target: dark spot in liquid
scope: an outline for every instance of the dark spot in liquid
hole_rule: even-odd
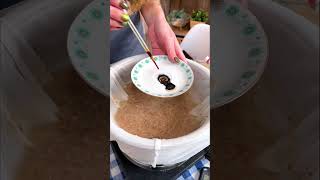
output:
[[[158,81],[162,84],[166,85],[166,84],[170,83],[170,79],[167,75],[161,74],[158,76]]]
[[[175,87],[175,85],[170,82],[170,78],[166,75],[162,74],[158,76],[158,81],[166,87],[166,90],[173,90]]]
[[[168,90],[171,90],[175,88],[175,85],[171,83],[168,83],[166,86],[167,91]]]
[[[166,75],[159,75],[158,79],[161,84],[165,84],[171,81],[170,80]]]

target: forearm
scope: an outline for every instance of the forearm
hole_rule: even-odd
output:
[[[141,9],[141,12],[145,20],[147,25],[149,25],[155,22],[163,21],[167,21],[166,20],[163,10],[161,6],[160,0],[149,0],[146,4],[145,3]]]

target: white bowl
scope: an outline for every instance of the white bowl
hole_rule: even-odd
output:
[[[118,126],[114,117],[118,107],[114,96],[111,96],[110,101],[110,140],[114,140],[118,143],[120,150],[132,159],[137,162],[144,165],[160,164],[166,166],[173,165],[185,161],[205,148],[210,144],[210,116],[206,117],[200,128],[184,136],[171,139],[149,139],[140,137],[127,132]],[[209,97],[210,91],[210,71],[203,66],[193,61],[187,61],[194,73],[194,85],[190,90],[192,95],[192,99],[197,100],[199,104]],[[127,72],[138,62],[142,59],[132,58],[119,62],[112,66],[112,69],[117,71],[125,84],[126,83],[130,82],[130,73]]]
[[[163,55],[159,56],[154,56],[155,61],[159,67],[158,70],[155,65],[149,57],[141,60],[132,68],[131,73],[131,79],[135,86],[140,90],[145,93],[153,96],[162,97],[173,97],[178,96],[184,93],[189,90],[193,83],[194,77],[193,71],[189,65],[181,61],[178,63],[174,63],[170,62],[167,56]],[[166,75],[170,78],[170,82],[174,84],[175,88],[171,90],[167,90],[165,86],[158,81],[159,75]]]

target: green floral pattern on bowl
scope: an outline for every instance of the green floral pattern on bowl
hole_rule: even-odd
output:
[[[103,19],[103,14],[102,10],[95,8],[91,10],[91,16],[95,19],[99,20]]]
[[[256,26],[253,24],[249,24],[244,28],[243,32],[245,35],[249,35],[253,34],[256,30]]]
[[[234,16],[239,13],[239,7],[234,5],[230,5],[232,6],[228,6],[225,10],[226,15],[230,16]]]
[[[86,38],[90,35],[90,33],[87,29],[83,28],[79,28],[78,31],[79,37]]]
[[[239,97],[247,91],[256,83],[263,72],[267,59],[268,47],[267,43],[267,39],[263,29],[260,24],[254,16],[248,11],[244,9],[237,3],[224,3],[222,10],[223,14],[228,20],[233,22],[237,26],[241,27],[241,32],[239,32],[239,36],[244,39],[247,44],[242,45],[248,47],[247,58],[247,66],[240,75],[236,83],[224,91],[218,94],[214,94],[213,101],[214,107],[218,107],[234,100]],[[218,60],[214,59],[213,64],[215,68]],[[212,76],[215,78],[215,74]]]
[[[83,59],[87,59],[88,58],[88,54],[84,51],[80,49],[78,49],[76,50],[76,54],[79,58]]]
[[[97,56],[97,52],[95,52],[95,47],[92,47],[92,38],[97,40],[96,36],[99,35],[102,44],[104,34],[100,35],[102,34],[98,31],[105,31],[105,24],[103,20],[107,20],[107,4],[105,0],[95,0],[82,10],[76,18],[72,24],[69,30],[68,39],[68,50],[71,61],[73,65],[77,71],[92,87],[96,89],[103,94],[107,95],[108,93],[106,88],[107,86],[106,76],[102,70],[97,68],[102,66],[97,65],[97,62],[103,62],[106,55]]]
[[[192,69],[189,66],[182,62],[179,62],[179,67],[187,74],[186,80],[187,78],[186,83],[182,89],[175,93],[169,94],[165,94],[167,95],[151,92],[143,87],[139,84],[139,78],[138,80],[139,74],[143,69],[144,66],[149,65],[152,60],[148,57],[138,62],[133,68],[131,72],[131,77],[133,82],[137,88],[146,93],[153,96],[164,97],[172,97],[177,96],[187,91],[191,86],[193,82],[194,77]],[[169,61],[167,57],[168,56],[161,55],[163,56],[156,56],[155,59],[156,62],[159,63],[162,61]]]

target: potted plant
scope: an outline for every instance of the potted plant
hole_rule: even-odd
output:
[[[170,15],[167,16],[167,20],[169,24],[175,27],[181,28],[185,26],[189,21],[190,17],[184,10],[185,9],[180,9],[182,10],[174,10],[168,14]]]
[[[190,28],[191,28],[195,25],[201,23],[207,23],[208,21],[208,13],[206,11],[199,9],[201,10],[193,10],[192,13],[190,21]]]

